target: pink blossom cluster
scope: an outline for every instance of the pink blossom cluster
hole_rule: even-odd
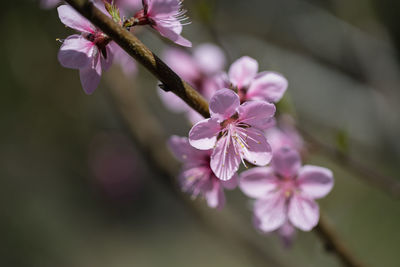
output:
[[[58,60],[63,67],[79,70],[80,78],[84,92],[88,94],[92,94],[98,86],[100,82],[102,73],[108,69],[114,60],[118,62],[126,75],[131,75],[137,72],[136,64],[130,56],[112,41],[113,40],[68,5],[62,5],[57,8],[59,17],[62,23],[79,32],[64,39],[58,55]],[[140,25],[148,25],[155,29],[163,36],[178,44],[185,46],[191,46],[191,42],[187,40],[180,35],[182,31],[182,23],[186,20],[185,13],[179,0],[142,0],[143,5],[142,9],[138,10],[131,20],[132,22],[127,29]],[[112,1],[112,5],[117,4],[124,9],[122,11],[124,14],[131,10],[137,10],[139,0],[121,0],[119,1]],[[41,1],[42,7],[51,7],[57,5],[60,1],[48,1]],[[120,17],[120,10],[116,8],[118,14],[109,14],[115,20],[120,20],[118,21],[122,26],[124,23]],[[105,13],[108,13],[101,2],[95,2],[96,6]]]
[[[258,62],[250,57],[242,57],[234,62],[227,73],[220,71],[208,77],[206,71],[202,70],[195,56],[174,50],[167,52],[182,60],[171,64],[175,70],[194,84],[196,89],[209,100],[210,119],[192,120],[195,124],[191,129],[187,138],[172,137],[169,144],[177,159],[183,162],[183,170],[179,179],[184,191],[195,197],[201,195],[205,197],[209,206],[221,209],[225,203],[223,191],[227,182],[233,187],[238,183],[239,187],[244,194],[255,200],[253,207],[254,226],[261,232],[277,231],[286,244],[290,244],[295,234],[295,228],[308,232],[319,222],[319,208],[315,200],[328,194],[333,186],[333,176],[331,171],[322,167],[307,165],[302,166],[300,152],[304,152],[304,143],[288,115],[282,115],[278,122],[274,117],[276,109],[274,104],[282,98],[287,88],[287,80],[281,75],[275,72],[258,72]],[[168,107],[173,103],[173,110],[188,111],[189,118],[192,118],[187,105],[164,92],[162,99]],[[248,169],[238,174],[241,162]],[[221,65],[217,64],[211,70],[220,69]]]
[[[288,86],[287,78],[276,72],[259,70],[258,61],[246,55],[238,59],[225,71],[226,60],[222,50],[214,45],[207,43],[196,47],[192,53],[176,48],[167,50],[163,57],[167,64],[209,101],[210,118],[205,119],[187,106],[182,100],[171,93],[160,91],[161,99],[170,109],[187,113],[188,118],[194,123],[187,137],[172,136],[168,142],[174,156],[184,164],[179,179],[182,189],[194,197],[203,196],[211,208],[223,209],[225,202],[224,189],[233,189],[238,186],[246,196],[255,199],[253,209],[254,226],[262,232],[278,231],[287,244],[292,239],[296,228],[308,232],[319,222],[319,207],[315,200],[326,196],[333,187],[333,174],[329,169],[311,165],[302,166],[301,155],[304,151],[304,142],[287,115],[275,120],[276,104],[281,100]],[[66,38],[63,42],[58,55],[59,62],[65,67],[79,70],[82,87],[87,94],[92,94],[98,86],[103,72],[109,68],[114,60],[118,61],[128,76],[136,71],[136,65],[129,56],[104,33],[93,25],[68,5],[62,5],[57,8],[60,20],[67,26],[79,32]],[[120,14],[113,1],[107,5],[110,16],[128,30],[138,25],[147,25],[159,32],[159,34],[182,46],[190,47],[192,43],[180,35],[187,19],[180,0],[142,0],[142,6],[130,19],[122,21]],[[127,10],[135,10],[138,5],[137,0],[125,0],[116,2]],[[57,1],[48,1],[42,2],[53,6]],[[248,169],[238,174],[241,165]],[[108,13],[103,6],[99,6],[104,13]]]

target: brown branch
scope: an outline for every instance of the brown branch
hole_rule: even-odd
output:
[[[325,217],[321,214],[319,223],[314,230],[318,235],[325,243],[325,247],[327,250],[336,254],[343,264],[344,266],[353,267],[360,267],[364,266],[358,259],[353,256],[349,251],[342,240],[340,240],[333,229],[327,221]]]
[[[187,83],[183,80],[141,42],[127,30],[116,23],[98,9],[90,2],[86,0],[65,0],[67,2],[102,31],[110,37],[122,48],[130,55],[151,72],[156,77],[162,82],[164,89],[173,92],[187,103],[191,107],[205,117],[209,117],[208,103],[206,101],[202,96]]]
[[[185,82],[136,38],[132,34],[109,18],[99,10],[91,3],[86,0],[65,0],[73,7],[101,30],[109,36],[129,54],[145,67],[156,77],[163,83],[164,87],[173,92],[182,99],[190,106],[205,117],[209,117],[208,105],[204,98]],[[118,90],[113,93],[114,98],[132,135],[153,164],[159,168],[165,179],[165,183],[176,192],[179,192],[176,187],[173,178],[175,174],[174,168],[174,164],[170,164],[172,160],[164,144],[164,139],[160,136],[157,122],[150,122],[149,114],[144,114],[143,109],[139,109],[138,103],[128,101],[130,95],[126,95],[127,91]],[[320,221],[318,228],[324,241],[336,248],[335,252],[346,266],[361,266],[353,260],[349,251],[339,242],[339,238],[330,231],[323,221]],[[229,234],[224,233],[229,225],[225,225],[219,231],[229,242],[234,241],[239,241],[247,251],[253,255],[257,255],[259,259],[271,260],[259,247],[244,236],[239,235],[237,231],[229,231]],[[189,205],[193,205],[185,198],[180,196]],[[145,121],[141,121],[135,119],[146,117]],[[277,266],[275,262],[273,266]]]

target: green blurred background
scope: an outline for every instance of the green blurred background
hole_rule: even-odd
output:
[[[81,88],[77,71],[61,68],[56,57],[60,44],[55,40],[73,33],[58,20],[56,9],[42,10],[34,0],[2,1],[0,13],[1,52],[0,145],[0,266],[11,267],[38,266],[115,267],[134,266],[253,266],[254,262],[240,247],[227,243],[209,229],[204,228],[158,180],[151,165],[134,145],[109,98],[110,78],[104,77],[98,90],[91,96],[86,96]],[[193,23],[184,28],[184,35],[195,44],[218,41],[229,53],[230,61],[247,54],[259,60],[261,70],[274,70],[283,73],[290,82],[288,92],[280,107],[294,111],[300,125],[320,141],[339,148],[371,169],[400,182],[400,81],[399,50],[400,46],[399,1],[379,0],[331,0],[327,1],[309,0],[248,0],[188,0],[184,2]],[[306,162],[333,168],[337,184],[331,194],[319,202],[329,221],[351,250],[369,266],[400,267],[400,201],[364,181],[361,177],[323,153],[315,151]],[[239,191],[227,192],[227,208],[220,212],[205,209],[206,216],[222,225],[230,225],[247,236],[285,266],[341,266],[340,262],[327,251],[314,233],[299,233],[292,249],[284,249],[276,235],[259,235],[251,225],[250,203]],[[183,116],[167,112],[156,95],[156,79],[141,67],[138,76],[127,78],[133,89],[141,92],[145,102],[159,119],[168,134],[186,135],[189,128]],[[144,30],[137,35],[158,55],[168,45],[151,32]],[[108,75],[120,71],[117,66]],[[264,266],[275,266],[266,262]]]

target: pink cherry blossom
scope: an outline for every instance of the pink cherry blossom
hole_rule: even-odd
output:
[[[237,185],[237,175],[228,181],[222,181],[216,177],[210,168],[210,158],[212,151],[210,150],[197,150],[190,145],[187,138],[175,136],[172,136],[169,141],[169,145],[176,158],[184,163],[183,168],[179,178],[182,189],[194,197],[201,196],[205,197],[209,207],[213,208],[222,209],[225,203],[224,189],[234,189]]]
[[[163,36],[169,39],[177,44],[188,47],[192,46],[191,42],[184,38],[180,35],[182,31],[183,25],[182,23],[188,18],[185,16],[186,10],[182,10],[182,2],[179,0],[143,0],[143,9],[136,13],[134,17],[134,25],[149,25],[156,30]]]
[[[280,116],[278,122],[275,126],[270,128],[265,131],[265,134],[271,146],[273,152],[278,151],[283,147],[288,147],[296,150],[300,152],[304,152],[306,150],[303,138],[301,136],[295,127],[293,118],[289,115],[284,114]]]
[[[79,69],[81,83],[85,93],[92,94],[99,84],[101,76],[103,70],[107,70],[111,65],[113,57],[112,48],[108,45],[111,40],[71,7],[67,5],[62,5],[57,8],[60,20],[67,26],[82,33],[80,34],[75,34],[68,37],[64,40],[62,45],[58,54],[58,59],[61,65],[67,68]]]
[[[271,149],[262,131],[267,128],[275,112],[275,105],[262,101],[248,101],[241,105],[240,104],[239,96],[231,90],[226,88],[218,90],[210,100],[210,110],[211,118],[203,120],[194,125],[189,133],[189,140],[191,145],[196,148],[204,150],[213,149],[210,165],[216,176],[222,180],[229,180],[239,168],[240,162],[246,160],[253,164],[260,166],[268,164],[271,158]]]
[[[255,59],[245,56],[236,60],[230,67],[228,73],[223,73],[215,77],[215,80],[218,84],[220,88],[231,88],[237,91],[242,103],[249,100],[264,100],[273,103],[278,102],[283,96],[287,88],[288,84],[287,80],[282,75],[275,72],[265,71],[258,74],[258,63]]]
[[[212,77],[224,68],[226,60],[222,51],[219,47],[209,43],[199,45],[195,48],[192,55],[182,49],[176,48],[167,49],[164,53],[162,58],[178,75],[190,84],[209,101],[217,89],[213,82]],[[186,112],[191,122],[195,123],[201,120],[203,118],[172,92],[166,92],[160,89],[159,90],[159,94],[166,107],[175,112]]]
[[[239,185],[242,191],[248,196],[257,199],[254,204],[254,219],[256,227],[263,232],[268,232],[276,230],[282,227],[288,222],[292,225],[304,231],[309,231],[318,224],[319,216],[319,209],[318,205],[314,200],[326,196],[331,190],[333,186],[333,173],[328,169],[310,165],[301,166],[300,156],[297,151],[287,148],[283,148],[275,153],[272,160],[271,167],[260,167],[249,170],[242,173]]]

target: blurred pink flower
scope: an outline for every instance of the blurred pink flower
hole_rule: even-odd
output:
[[[115,42],[111,42],[110,45],[112,49],[113,53],[113,59],[115,63],[119,64],[123,72],[126,76],[134,76],[138,73],[138,68],[136,63],[134,59],[127,53],[117,44]]]
[[[60,0],[40,0],[40,7],[44,9],[50,9],[55,7],[63,1]]]
[[[80,35],[76,34],[70,36],[65,39],[58,54],[58,59],[61,65],[67,68],[79,69],[81,83],[85,93],[92,94],[98,86],[101,78],[102,71],[107,69],[111,66],[113,55],[110,45],[108,45],[111,40],[71,7],[67,5],[62,5],[57,8],[60,20],[67,26],[80,32]]]
[[[205,43],[196,47],[192,55],[182,49],[176,48],[168,48],[163,55],[164,61],[182,78],[190,84],[201,94],[208,100],[210,99],[217,89],[213,82],[212,77],[216,74],[223,70],[226,63],[225,57],[222,51],[219,47],[209,43]],[[171,92],[166,92],[160,89],[159,90],[159,95],[166,106],[171,110],[175,112],[186,112],[191,122],[195,123],[201,120],[203,118],[198,113],[191,108],[181,99]]]
[[[95,183],[107,197],[111,198],[113,200],[125,200],[128,198],[134,197],[141,188],[143,171],[138,162],[138,158],[129,139],[124,135],[114,132],[98,133],[93,139],[89,148],[89,166],[94,179]]]
[[[331,191],[334,182],[332,172],[326,168],[309,165],[301,166],[300,156],[297,151],[287,148],[284,148],[274,153],[272,160],[271,167],[260,167],[249,170],[242,173],[239,184],[242,191],[248,196],[257,199],[254,205],[254,220],[256,228],[264,232],[268,232],[276,230],[282,227],[288,222],[294,226],[304,231],[309,231],[318,224],[319,216],[319,209],[318,204],[313,200],[324,197]]]
[[[134,25],[149,25],[156,30],[163,36],[169,39],[177,44],[188,47],[192,46],[191,42],[181,36],[182,29],[183,23],[187,18],[185,15],[186,11],[182,9],[182,2],[178,0],[143,0],[143,9],[136,13],[134,17],[135,18]]]
[[[210,100],[210,107],[211,118],[203,120],[194,125],[189,133],[189,140],[191,145],[197,149],[206,150],[213,149],[210,165],[216,176],[222,180],[228,180],[235,174],[239,167],[240,161],[244,162],[245,159],[251,163],[260,166],[268,164],[271,158],[271,149],[262,131],[268,127],[269,123],[275,112],[275,105],[262,101],[250,101],[240,105],[239,96],[230,89],[219,89]]]
[[[223,189],[234,189],[237,185],[237,175],[228,181],[222,181],[216,177],[210,168],[210,160],[211,150],[197,150],[190,145],[187,138],[175,136],[172,136],[169,141],[169,146],[177,159],[184,163],[182,171],[179,178],[182,190],[190,194],[194,197],[200,195],[205,197],[209,207],[213,208],[222,209],[225,203],[225,198]]]
[[[256,60],[248,56],[244,56],[236,60],[230,67],[228,73],[221,74],[215,77],[215,81],[218,85],[219,88],[231,88],[237,91],[242,103],[249,100],[264,100],[273,103],[278,102],[283,96],[287,88],[288,84],[287,80],[280,74],[273,72],[266,71],[264,72],[258,73],[258,64]]]
[[[293,118],[289,115],[281,115],[278,121],[277,125],[266,130],[265,133],[267,139],[271,146],[273,152],[280,150],[283,147],[288,147],[296,150],[300,152],[305,151],[305,147],[303,139],[297,130],[294,124]]]

